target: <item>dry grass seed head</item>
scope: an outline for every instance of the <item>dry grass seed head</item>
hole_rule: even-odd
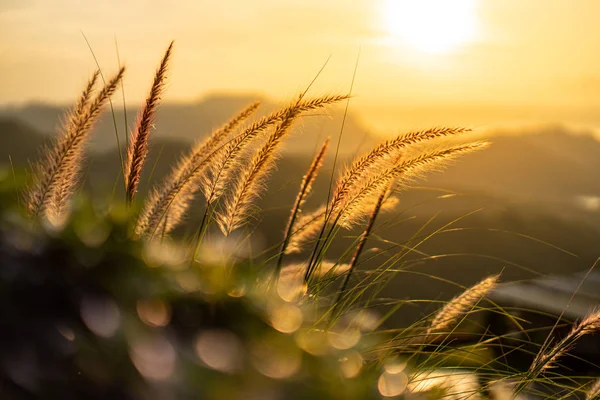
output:
[[[124,74],[125,69],[121,68],[119,72],[111,79],[104,86],[90,103],[91,97],[99,72],[95,73],[89,81],[74,110],[68,117],[62,133],[57,139],[54,146],[45,150],[42,156],[42,161],[37,164],[33,185],[27,193],[27,206],[30,213],[35,216],[46,214],[56,218],[63,214],[67,202],[77,181],[83,158],[84,147],[94,124],[97,120],[106,102],[116,89]]]
[[[166,219],[164,230],[167,234],[180,223],[185,215],[198,188],[201,184],[201,179],[206,168],[214,157],[216,149],[240,123],[249,117],[258,108],[259,103],[255,102],[244,109],[222,127],[216,130],[205,140],[198,143],[187,155],[183,156],[169,174],[158,187],[153,188],[141,212],[136,225],[136,235],[150,235],[155,231],[160,223]]]
[[[353,227],[357,222],[364,218],[366,213],[370,210],[368,206],[375,203],[378,193],[395,182],[396,186],[402,188],[410,182],[426,173],[441,169],[459,156],[483,149],[488,146],[488,142],[475,142],[467,144],[456,146],[441,150],[423,152],[416,157],[393,164],[380,172],[374,173],[370,176],[366,176],[337,202],[332,202],[332,215],[337,216],[338,223],[343,227],[348,229]]]
[[[428,334],[437,333],[441,333],[453,329],[458,322],[469,312],[473,309],[478,302],[483,298],[493,289],[497,286],[500,275],[495,275],[485,279],[467,290],[447,303],[434,317],[428,329]]]
[[[248,216],[252,213],[253,201],[259,196],[264,187],[264,182],[274,167],[277,147],[281,144],[283,138],[290,128],[293,120],[297,114],[291,111],[289,115],[283,120],[269,137],[265,143],[252,158],[247,168],[242,169],[239,176],[236,181],[231,196],[225,199],[223,212],[217,213],[217,222],[223,233],[227,235],[244,224]]]
[[[322,228],[325,221],[326,211],[326,207],[323,205],[316,210],[305,214],[301,214],[295,221],[292,227],[288,245],[285,250],[285,254],[291,254],[301,252],[305,245],[316,238],[317,235]]]
[[[576,340],[587,334],[597,333],[600,329],[600,310],[596,310],[588,315],[581,321],[573,326],[572,331],[559,342],[550,348],[539,352],[528,370],[528,376],[533,379],[542,372],[554,367],[559,358],[565,355],[572,347]]]
[[[290,106],[285,109],[285,113],[281,117],[281,121],[274,131],[267,139],[265,143],[252,158],[248,167],[243,169],[235,183],[231,194],[225,201],[222,209],[217,215],[217,223],[226,236],[243,225],[254,207],[253,202],[260,194],[265,180],[271,171],[277,156],[277,150],[283,139],[288,133],[293,122],[302,112],[318,108],[345,99],[347,96],[324,96],[319,98],[305,101],[300,97]]]
[[[386,141],[377,146],[372,150],[354,161],[338,181],[334,194],[332,203],[335,208],[340,201],[352,190],[354,186],[362,181],[364,176],[374,174],[381,168],[385,168],[386,163],[397,158],[397,153],[408,146],[429,140],[469,132],[471,129],[463,128],[454,128],[438,127],[420,131],[416,131],[401,135],[391,140]]]
[[[142,171],[148,151],[149,138],[155,117],[156,111],[164,89],[169,60],[171,56],[174,42],[171,42],[164,55],[160,65],[155,74],[154,80],[149,94],[143,107],[138,116],[135,128],[132,132],[127,153],[127,160],[125,168],[125,176],[127,201],[131,203],[137,191]]]
[[[219,198],[223,193],[226,186],[228,186],[238,170],[239,165],[244,149],[252,140],[266,129],[275,124],[281,122],[293,109],[295,112],[302,113],[318,109],[326,105],[340,101],[347,98],[349,96],[328,95],[307,100],[295,101],[290,105],[256,121],[245,129],[225,146],[217,152],[207,174],[206,181],[202,189],[209,202],[213,202]]]

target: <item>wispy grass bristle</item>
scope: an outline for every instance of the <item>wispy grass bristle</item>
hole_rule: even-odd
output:
[[[306,244],[315,239],[325,222],[326,208],[324,205],[316,210],[308,213],[303,213],[297,218],[292,226],[288,244],[285,250],[285,254],[291,254],[301,252]]]
[[[493,289],[497,286],[500,275],[495,275],[487,278],[472,287],[468,289],[460,295],[451,300],[440,310],[435,315],[427,331],[428,334],[442,333],[446,333],[454,328],[466,314],[470,312],[477,304],[481,300]]]
[[[229,235],[232,231],[241,227],[247,219],[253,208],[253,202],[261,193],[264,181],[273,168],[278,148],[289,131],[293,122],[303,111],[314,109],[343,100],[347,96],[326,96],[304,102],[300,96],[295,103],[285,109],[285,113],[281,117],[281,121],[274,131],[252,158],[248,166],[242,169],[239,176],[235,182],[230,196],[225,200],[223,209],[217,215],[217,223],[224,234]]]
[[[209,203],[216,201],[223,194],[224,190],[232,181],[239,168],[242,154],[251,141],[273,125],[280,123],[289,115],[293,113],[301,114],[310,111],[319,109],[326,105],[338,102],[347,98],[349,96],[339,95],[328,95],[306,100],[301,99],[294,102],[290,105],[260,119],[249,126],[242,132],[220,149],[215,156],[211,164],[202,189]]]
[[[129,204],[132,202],[137,192],[142,171],[148,153],[149,139],[158,105],[165,87],[165,81],[168,68],[168,64],[172,53],[174,42],[171,42],[164,55],[159,67],[156,72],[150,92],[143,107],[138,116],[135,128],[132,131],[128,149],[125,170],[126,199]]]
[[[600,332],[600,310],[596,310],[588,315],[578,323],[574,325],[570,332],[559,342],[550,348],[544,349],[537,354],[528,371],[527,377],[531,379],[536,377],[541,373],[555,367],[559,358],[563,357],[573,346],[576,340],[586,335],[594,333]]]
[[[248,166],[242,169],[231,194],[225,201],[223,212],[216,213],[217,222],[222,232],[227,235],[244,224],[251,212],[254,199],[258,197],[263,189],[264,181],[273,168],[276,155],[276,151],[285,136],[291,127],[293,121],[299,113],[292,106],[272,134],[269,136],[264,144],[252,158]]]
[[[289,219],[286,227],[277,265],[277,269],[281,268],[281,264],[291,236],[293,232],[294,223],[301,212],[301,208],[304,204],[308,196],[312,190],[312,187],[320,169],[322,167],[328,148],[330,142],[330,138],[327,138],[313,159],[305,175],[303,176],[299,191],[291,210]]]
[[[378,168],[385,167],[385,162],[397,158],[398,152],[407,147],[421,142],[438,138],[465,133],[471,130],[467,128],[454,128],[438,127],[420,131],[416,131],[401,135],[391,140],[386,141],[353,162],[338,181],[333,197],[332,203],[334,207],[346,197],[353,187],[362,181],[365,175],[373,174]]]
[[[145,202],[136,225],[136,234],[148,236],[155,232],[161,221],[166,220],[166,225],[160,230],[168,233],[182,221],[196,193],[202,182],[202,177],[206,168],[213,159],[216,148],[224,142],[232,131],[236,129],[240,124],[254,113],[259,106],[259,101],[249,105],[228,122],[214,132],[205,140],[194,146],[188,154],[182,157],[162,183],[154,188]]]
[[[358,222],[363,219],[372,207],[368,206],[376,203],[377,194],[393,183],[400,187],[406,186],[406,184],[425,173],[440,169],[459,156],[486,148],[490,144],[486,142],[475,142],[435,151],[426,151],[419,153],[415,158],[403,159],[399,163],[394,163],[381,171],[366,176],[353,187],[351,191],[346,191],[344,195],[338,199],[333,199],[331,207],[332,212],[336,217],[339,225],[347,229],[351,229]]]

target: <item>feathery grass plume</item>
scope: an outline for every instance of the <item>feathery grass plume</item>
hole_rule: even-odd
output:
[[[85,88],[73,109],[67,115],[61,128],[63,133],[56,141],[54,149],[46,148],[42,157],[49,165],[62,163],[62,156],[66,151],[64,147],[68,146],[69,141],[75,133],[80,120],[84,116],[95,85],[100,72],[98,69],[88,81]],[[43,206],[44,201],[39,192],[32,189],[27,193],[29,210],[34,214],[38,214]],[[35,167],[38,180],[38,185],[43,186],[42,180],[49,177],[44,174],[46,163],[38,162]],[[58,188],[53,195],[60,197],[64,196],[60,193],[65,189],[64,185],[63,188]],[[62,150],[57,149],[60,146],[64,148]]]
[[[600,378],[599,378],[592,384],[586,395],[586,400],[599,400],[600,398]]]
[[[428,335],[435,333],[442,333],[453,328],[460,320],[466,314],[483,298],[493,289],[498,285],[499,274],[487,278],[467,290],[447,303],[434,317],[427,331]]]
[[[277,111],[252,123],[239,134],[218,149],[204,149],[210,153],[202,164],[193,170],[193,177],[197,172],[200,186],[206,197],[209,204],[218,199],[234,171],[239,156],[243,149],[250,141],[269,127],[283,119],[290,107]],[[153,235],[171,205],[177,198],[187,180],[178,180],[179,184],[174,186],[162,196],[154,195],[151,199],[161,199],[150,202],[157,204],[141,216],[136,229],[137,234]],[[317,109],[326,104],[346,98],[346,96],[324,96],[322,97],[303,101],[295,105],[299,112],[304,112]],[[202,170],[206,165],[212,172],[204,176]]]
[[[77,183],[78,178],[78,174],[74,173],[69,179],[59,179],[54,199],[50,201],[49,206],[46,211],[46,215],[55,225],[59,225],[61,219],[66,213],[66,206],[74,187]],[[69,113],[67,121],[64,125],[73,127],[77,125],[79,121],[84,115],[91,97],[94,88],[97,80],[100,75],[100,70],[96,70],[76,104],[74,109]],[[83,155],[83,151],[73,154],[72,159],[68,161],[71,166],[63,169],[74,171],[76,170],[76,166],[81,165]],[[65,132],[68,132],[68,127],[65,128]]]
[[[137,119],[136,126],[132,132],[127,153],[127,158],[125,170],[126,199],[130,205],[137,191],[142,170],[148,151],[148,147],[149,137],[153,124],[157,107],[164,89],[168,64],[172,51],[174,42],[171,42],[168,47],[164,55],[160,65],[155,75],[152,87],[144,105]]]
[[[98,118],[107,100],[114,92],[126,69],[121,68],[119,72],[106,84],[90,103],[91,95],[99,74],[97,71],[89,81],[73,112],[69,116],[63,129],[63,134],[59,136],[52,148],[46,149],[40,162],[36,165],[35,180],[33,186],[27,193],[27,207],[31,215],[38,216],[46,214],[56,217],[63,212],[66,203],[76,182],[82,159],[85,145],[94,124]]]
[[[252,158],[248,167],[242,170],[235,183],[231,194],[225,201],[223,209],[217,213],[217,222],[223,233],[227,235],[244,224],[249,214],[252,210],[253,202],[260,194],[264,186],[264,182],[273,168],[277,155],[277,150],[283,139],[290,130],[292,123],[301,113],[302,96],[300,96],[292,106],[288,108],[286,113],[277,127],[258,151]],[[325,105],[345,98],[345,96],[329,96],[321,99],[331,99]]]
[[[576,341],[583,336],[588,334],[595,333],[600,331],[600,310],[596,310],[588,315],[580,322],[575,325],[567,336],[551,348],[546,350],[541,351],[537,354],[528,371],[526,377],[530,379],[534,379],[542,372],[551,368],[556,364],[557,360],[568,352]]]
[[[396,157],[397,153],[408,146],[416,144],[423,141],[469,132],[471,129],[463,128],[454,128],[438,127],[420,131],[411,132],[399,136],[391,140],[386,141],[377,146],[371,151],[354,161],[339,180],[334,192],[332,204],[335,206],[352,190],[354,186],[363,180],[364,176],[371,174],[382,164]]]
[[[251,116],[261,103],[255,101],[244,109],[222,127],[216,130],[205,140],[194,146],[190,152],[182,157],[161,184],[153,189],[144,204],[136,225],[136,235],[150,235],[164,219],[168,221],[163,228],[167,234],[180,223],[188,208],[200,184],[200,179],[205,169],[214,156],[214,151],[228,136],[234,130],[246,119]]]
[[[302,113],[322,108],[323,106],[337,102],[349,98],[345,95],[328,95],[307,100],[296,101],[290,105],[256,121],[217,152],[210,166],[210,170],[205,179],[202,189],[208,202],[211,203],[218,199],[223,193],[225,188],[230,182],[232,178],[239,166],[240,156],[248,144],[257,136],[272,125],[280,122],[293,110],[298,113]]]
[[[297,218],[292,227],[291,233],[288,244],[285,250],[285,254],[291,254],[300,252],[303,248],[310,240],[314,239],[321,229],[323,224],[325,223],[326,207],[323,205],[316,210],[307,214],[301,215]]]
[[[274,166],[277,148],[281,144],[284,137],[289,131],[293,121],[297,117],[298,113],[293,106],[271,135],[269,136],[264,144],[254,156],[250,162],[249,166],[240,171],[240,175],[237,179],[230,197],[226,198],[222,213],[217,211],[217,223],[224,235],[228,235],[234,230],[242,226],[251,212],[253,202],[264,188],[264,182],[270,173]]]
[[[441,150],[425,152],[412,159],[404,160],[397,164],[393,164],[380,172],[367,177],[350,191],[346,192],[336,204],[332,203],[332,213],[336,216],[338,224],[346,229],[350,229],[367,214],[371,204],[375,204],[377,194],[393,182],[403,185],[423,173],[438,169],[459,156],[486,148],[490,144],[486,142],[474,142],[466,144],[455,146]]]
[[[315,180],[322,165],[331,139],[328,137],[313,159],[306,173],[303,177],[301,185],[294,204],[291,210],[290,216],[286,228],[283,242],[281,247],[277,264],[277,269],[281,269],[281,263],[291,236],[293,227],[297,217],[301,212],[301,208],[304,204],[307,197],[310,193]]]

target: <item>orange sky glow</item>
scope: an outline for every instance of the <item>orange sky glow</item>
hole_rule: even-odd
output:
[[[84,31],[104,71],[116,69],[115,37],[122,61],[129,68],[125,86],[128,103],[143,100],[155,67],[170,39],[177,41],[166,101],[193,101],[213,92],[254,93],[282,100],[302,91],[330,55],[330,62],[312,89],[315,93],[348,91],[359,48],[360,58],[351,108],[373,129],[383,131],[441,124],[461,124],[477,128],[516,124],[563,123],[600,131],[600,45],[600,2],[589,0],[501,0],[419,0],[359,0],[351,2],[339,0],[229,0],[225,1],[107,0],[100,2],[69,0],[0,0],[0,105],[32,101],[71,102],[96,65],[80,32]]]

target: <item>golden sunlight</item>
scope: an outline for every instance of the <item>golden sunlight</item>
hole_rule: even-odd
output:
[[[403,43],[420,51],[428,53],[444,53],[449,52],[461,45],[473,40],[477,33],[477,21],[475,0],[457,0],[453,1],[441,0],[385,0],[383,8],[385,27],[389,34],[402,40]]]

